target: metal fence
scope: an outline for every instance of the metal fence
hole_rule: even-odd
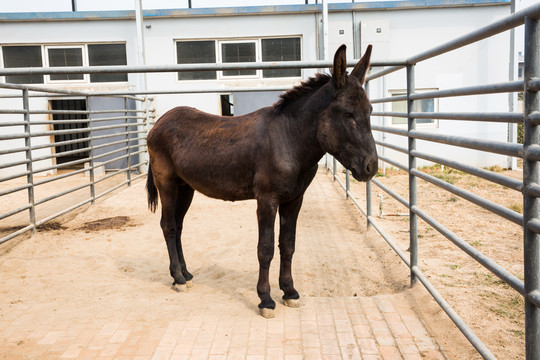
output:
[[[153,115],[150,111],[149,99],[135,96],[101,97],[89,93],[32,86],[0,84],[0,101],[7,101],[11,104],[21,104],[21,108],[0,108],[0,113],[5,120],[0,121],[0,145],[1,168],[8,174],[0,178],[0,201],[4,210],[0,214],[0,244],[28,231],[35,233],[37,229],[53,219],[88,204],[122,186],[130,185],[132,181],[144,176],[144,166],[147,162],[145,145],[146,127]],[[30,100],[46,97],[51,104],[62,103],[69,106],[61,109],[57,106],[46,110],[34,110],[30,105]],[[100,99],[113,99],[117,108],[94,109],[94,104],[100,104]],[[27,193],[26,200],[22,205],[19,201],[23,192]],[[68,109],[76,101],[77,109]]]
[[[540,230],[539,207],[540,187],[538,179],[540,155],[539,135],[537,127],[540,123],[540,37],[538,21],[540,17],[540,3],[469,34],[405,60],[381,62],[372,65],[387,66],[382,71],[368,76],[366,87],[372,82],[396,71],[406,70],[406,95],[371,100],[374,105],[397,101],[407,101],[407,113],[373,112],[373,116],[390,116],[407,118],[408,129],[372,125],[374,131],[398,135],[408,138],[408,147],[400,147],[380,140],[377,144],[407,154],[408,164],[402,164],[380,155],[380,160],[409,173],[409,198],[405,198],[375,179],[366,184],[366,209],[362,207],[350,191],[350,175],[346,173],[345,184],[339,181],[347,195],[366,216],[369,224],[375,228],[410,269],[411,283],[421,282],[484,359],[496,358],[464,322],[426,277],[418,265],[418,218],[423,220],[524,297],[526,330],[525,335],[527,359],[540,359],[540,248],[538,243]],[[7,189],[0,188],[0,198],[22,190],[28,192],[28,203],[0,215],[0,220],[25,212],[29,213],[27,225],[1,238],[3,242],[27,231],[35,231],[38,226],[60,215],[88,203],[142,176],[146,162],[144,158],[131,162],[132,156],[145,154],[144,135],[151,118],[148,98],[136,97],[141,95],[207,92],[274,90],[278,88],[209,89],[194,91],[120,91],[97,94],[4,84],[0,87],[21,90],[22,109],[0,109],[0,114],[12,114],[23,118],[13,122],[0,122],[1,127],[15,127],[23,130],[12,134],[0,135],[0,142],[24,138],[24,146],[0,150],[0,154],[25,154],[24,159],[3,163],[2,167],[25,166],[24,170],[12,176],[0,178],[0,186],[22,176],[26,180]],[[416,64],[519,26],[525,24],[525,80],[483,85],[424,93],[415,93],[415,68]],[[417,178],[425,180],[523,227],[524,231],[524,282],[444,226],[417,205]],[[447,183],[418,170],[416,162],[417,158],[448,166],[523,193],[524,210],[522,215],[458,187]],[[444,97],[515,92],[524,91],[525,110],[523,114],[509,113],[423,113],[414,110],[415,101]],[[520,123],[524,125],[525,138],[524,145],[436,134],[416,129],[416,120],[422,118]],[[522,181],[461,163],[445,157],[419,152],[416,146],[417,140],[435,142],[464,148],[501,154],[523,159],[523,177]],[[202,64],[159,66],[127,66],[33,69],[31,74],[64,74],[114,72],[132,73],[243,69],[322,68],[331,64],[326,61],[300,62],[232,64]],[[371,184],[379,187],[409,210],[409,257],[384,230],[372,214]],[[57,171],[64,166],[57,164],[38,168],[34,165],[43,160],[56,159],[64,152],[36,157],[35,150],[55,146],[54,142],[36,145],[33,139],[69,133],[85,133],[83,139],[64,140],[64,145],[88,140],[88,146],[68,151],[89,153],[84,158],[72,161],[70,165],[87,164],[86,168],[71,171],[38,181],[33,177],[37,172]],[[75,114],[89,116],[76,121],[90,124],[84,129],[33,131],[40,122],[30,120],[36,114]],[[87,110],[60,110],[32,111],[29,106],[29,99],[33,96],[81,97],[86,99]],[[36,217],[35,207],[75,191],[91,188],[84,199],[53,214],[42,217]],[[37,199],[34,191],[45,184],[87,172],[90,179],[76,187]],[[113,110],[94,110],[90,98],[95,96],[123,96],[140,104],[136,109],[124,108]],[[127,165],[97,179],[96,169],[121,158],[127,159]],[[100,192],[96,192],[96,185],[118,174],[126,175],[126,179]],[[15,75],[30,74],[26,69],[0,69],[0,75]],[[96,135],[96,131],[121,128],[121,134]],[[95,150],[122,143],[120,148],[96,155]],[[100,121],[124,119],[122,124],[100,125]],[[118,155],[97,165],[97,160],[113,154]],[[334,178],[338,180],[336,160],[333,164]],[[111,141],[98,145],[94,144],[98,139]],[[48,92],[40,95],[29,95],[35,91]],[[109,114],[104,118],[94,118],[101,114]]]
[[[373,131],[403,136],[408,139],[408,147],[401,147],[382,141],[376,141],[379,145],[408,155],[408,164],[399,163],[385,156],[379,156],[380,160],[409,173],[409,199],[404,198],[375,178],[366,184],[366,209],[355,199],[350,186],[350,173],[346,171],[345,184],[338,178],[336,159],[326,162],[327,169],[332,168],[334,176],[348,196],[367,218],[369,224],[375,228],[410,269],[411,285],[419,281],[423,285],[471,343],[482,357],[489,359],[496,358],[459,316],[428,279],[418,265],[418,218],[424,221],[524,297],[525,303],[525,338],[527,359],[540,359],[540,248],[539,243],[540,226],[538,197],[540,197],[539,172],[540,151],[538,126],[540,121],[540,30],[540,3],[469,34],[412,57],[399,64],[368,76],[366,87],[369,93],[369,83],[397,71],[406,70],[406,95],[375,99],[371,99],[372,104],[382,104],[397,101],[407,101],[407,113],[397,113],[381,111],[371,113],[376,117],[401,117],[407,119],[407,129],[398,129],[386,126],[372,125]],[[421,93],[415,93],[415,67],[419,63],[524,24],[525,30],[524,80],[474,86]],[[417,199],[417,179],[421,179],[444,189],[485,209],[511,222],[523,227],[524,267],[524,282],[518,278],[443,225],[418,206]],[[472,95],[505,93],[524,92],[524,113],[499,113],[419,112],[415,110],[415,100]],[[514,190],[523,193],[523,215],[419,170],[417,166],[417,159],[422,159],[453,168]],[[416,119],[435,119],[517,123],[524,125],[524,144],[520,144],[444,135],[416,129]],[[523,159],[523,181],[518,180],[493,172],[455,161],[450,158],[417,151],[417,139]],[[396,243],[395,239],[388,235],[377,221],[372,212],[372,184],[377,186],[409,210],[409,257]]]

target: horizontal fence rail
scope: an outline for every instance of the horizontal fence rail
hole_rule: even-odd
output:
[[[27,192],[27,203],[13,206],[10,210],[0,212],[0,219],[4,225],[0,228],[0,244],[29,231],[35,233],[39,226],[82,206],[88,204],[122,186],[130,186],[132,181],[145,176],[144,168],[147,163],[146,149],[145,145],[147,126],[156,117],[150,106],[151,98],[128,96],[115,97],[117,108],[105,109],[93,109],[93,105],[100,103],[97,94],[51,88],[8,84],[0,84],[0,90],[8,89],[11,94],[0,98],[22,99],[22,107],[18,109],[0,109],[0,129],[5,129],[0,135],[0,144],[16,140],[16,146],[2,146],[0,156],[9,157],[10,161],[0,161],[0,170],[7,170],[9,175],[0,176],[0,199],[10,204],[10,199],[20,198],[21,192]],[[85,109],[34,109],[29,106],[30,90],[46,97],[54,95],[66,100],[66,95],[84,96]],[[65,182],[67,178],[76,179],[71,186]],[[20,95],[13,95],[12,91],[20,91]],[[114,98],[103,94],[108,99]],[[28,217],[22,216],[28,212]]]
[[[385,68],[367,77],[366,90],[369,94],[369,85],[397,71],[406,71],[406,94],[372,99],[372,104],[379,108],[371,114],[374,119],[389,117],[403,118],[407,128],[372,124],[373,131],[384,136],[376,141],[377,147],[400,153],[407,161],[396,160],[385,154],[379,154],[379,161],[408,173],[408,199],[375,178],[366,184],[366,199],[365,210],[351,191],[350,171],[346,171],[344,181],[339,177],[337,160],[327,158],[326,165],[349,198],[366,217],[368,222],[384,239],[410,270],[411,284],[418,282],[424,286],[483,358],[496,359],[494,355],[449,304],[426,276],[418,261],[418,219],[423,221],[525,298],[525,338],[527,359],[540,359],[540,330],[540,266],[539,171],[540,151],[538,127],[540,123],[540,70],[539,31],[540,3],[463,36],[403,60],[376,61],[371,65]],[[0,197],[7,199],[14,194],[26,193],[27,202],[10,205],[10,209],[0,214],[1,221],[24,215],[24,221],[0,232],[0,243],[38,228],[55,218],[88,204],[146,175],[147,153],[145,142],[146,134],[155,117],[148,94],[216,93],[285,90],[285,87],[220,87],[192,90],[128,90],[88,92],[39,86],[0,83],[0,89],[10,90],[0,98],[21,100],[23,106],[0,109],[1,120],[8,116],[9,120],[0,122],[0,141],[15,145],[0,148],[0,156],[9,156],[9,160],[0,162],[0,169],[16,169],[13,173],[0,177]],[[417,93],[415,87],[415,71],[417,64],[524,24],[526,29],[524,80],[480,85]],[[524,277],[523,281],[445,226],[417,204],[417,179],[428,182],[472,203],[514,224],[524,228]],[[178,72],[185,71],[267,69],[325,69],[333,64],[328,61],[301,62],[122,66],[73,67],[14,69],[0,68],[0,76],[22,75]],[[450,167],[523,194],[523,215],[421,171],[416,164],[418,159]],[[429,99],[509,93],[524,92],[525,112],[422,112],[415,109],[415,102]],[[524,125],[524,144],[436,133],[417,128],[417,119],[437,119],[443,121],[476,121]],[[469,165],[440,154],[431,154],[417,149],[424,142],[441,144],[455,148],[498,154],[523,159],[523,179],[519,180]],[[409,211],[409,255],[373,216],[372,184],[389,195]],[[36,97],[51,99],[85,98],[86,109],[32,109],[28,99]],[[43,207],[73,193],[84,193],[77,201],[61,208],[43,212]],[[118,109],[100,109],[95,99],[100,97],[113,98],[123,103]],[[51,194],[40,190],[68,178],[80,178],[86,176],[78,183],[68,188],[58,185]],[[406,101],[406,112],[385,112],[384,105],[397,101]],[[395,135],[408,141],[406,147],[383,140],[386,135]],[[46,178],[35,176],[53,172],[57,174]],[[351,60],[348,65],[355,65],[357,60]],[[60,126],[75,126],[67,129]]]

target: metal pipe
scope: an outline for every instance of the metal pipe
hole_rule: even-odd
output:
[[[457,246],[467,254],[519,293],[523,295],[525,292],[523,282],[511,273],[465,241],[416,206],[412,209],[419,217]]]
[[[523,226],[523,216],[520,214],[507,208],[470,192],[448,183],[435,177],[415,169],[410,169],[412,174],[422,179],[440,187],[477,205],[506,219],[520,226]]]
[[[33,166],[31,138],[30,108],[29,103],[28,94],[28,90],[22,90],[23,110],[24,108],[25,112],[23,116],[25,124],[24,127],[25,134],[29,135],[23,139],[25,139],[25,145],[28,149],[26,152],[26,159],[29,161],[26,163],[27,175],[27,183],[31,185],[28,188],[28,201],[30,205],[29,212],[29,219],[30,223],[33,227],[32,232],[35,236],[36,230],[35,201],[34,188],[34,181],[33,177],[34,175]]]
[[[435,134],[427,132],[423,132],[415,130],[410,132],[408,136],[418,139],[431,141],[445,144],[455,146],[478,150],[517,157],[522,157],[523,147],[521,144],[512,144],[500,141],[490,141],[481,139]]]
[[[78,74],[128,73],[176,72],[194,71],[252,70],[295,69],[316,69],[318,68],[327,69],[334,64],[330,58],[325,60],[303,61],[256,62],[234,63],[210,63],[188,64],[152,65],[124,65],[102,66],[58,67],[12,68],[0,68],[0,76],[23,75]],[[38,86],[21,85],[6,83],[0,83],[0,87],[15,89],[27,88],[32,91],[47,91],[60,94],[84,96],[89,95],[95,96],[97,94],[77,91],[63,90]],[[402,64],[402,61],[372,61],[371,66],[389,66],[397,63]],[[358,59],[351,59],[347,61],[347,67],[353,67],[358,63]],[[141,90],[134,92],[141,95],[146,90]]]
[[[382,190],[406,207],[409,208],[409,202],[404,198],[383,184],[379,181],[375,179],[372,179],[372,182],[376,185]]]
[[[29,184],[25,184],[17,187],[8,189],[1,191],[0,192],[0,197],[3,196],[16,192],[21,191],[26,189],[30,186]]]
[[[451,167],[458,170],[462,171],[509,188],[517,191],[522,192],[523,188],[523,182],[519,180],[502,175],[486,170],[444,158],[430,154],[417,151],[412,152],[415,156],[432,162]]]
[[[406,154],[408,153],[408,149],[400,146],[384,142],[376,140],[375,143],[378,145],[395,150]]]
[[[433,91],[418,93],[412,95],[411,98],[415,100],[426,99],[450,97],[474,95],[487,94],[491,94],[523,91],[523,80],[518,80],[502,83],[498,83],[465,87],[460,88],[448,89]]]
[[[490,360],[496,360],[495,356],[490,351],[459,316],[442,296],[429,281],[416,265],[412,270],[417,278],[424,286],[443,310],[460,330],[483,358]]]
[[[401,129],[393,127],[389,127],[377,125],[373,125],[371,126],[372,130],[374,130],[389,133],[402,136],[408,136],[408,131],[405,129]]]
[[[409,171],[407,166],[399,163],[388,158],[384,156],[379,155],[379,160],[383,161],[389,164],[407,172]]]
[[[523,195],[523,212],[524,230],[524,239],[523,237],[525,293],[530,294],[540,289],[540,238],[538,233],[530,229],[529,224],[538,220],[540,206],[538,197],[532,197],[525,191]],[[524,80],[527,85],[534,78],[540,78],[540,21],[527,18],[525,22],[525,49]],[[531,360],[540,358],[540,313],[540,309],[535,306],[528,297],[525,297],[525,329],[526,359]],[[532,90],[527,86],[524,93],[525,116],[524,131],[524,154],[528,153],[530,148],[539,144],[540,132],[537,125],[531,124],[528,120],[530,114],[536,111],[540,111],[540,93]],[[532,185],[539,185],[539,166],[538,159],[525,156],[523,160],[523,185],[525,189]],[[540,2],[536,7],[540,9]]]
[[[454,50],[505,31],[523,24],[525,17],[536,17],[540,16],[540,3],[538,3],[513,14],[491,24],[483,27],[477,30],[421,53],[413,56],[407,59],[407,64],[414,64]]]
[[[431,119],[454,120],[476,121],[489,122],[519,123],[523,123],[523,114],[519,113],[507,113],[503,112],[497,113],[477,113],[469,112],[471,113],[449,112],[442,113],[440,112],[414,112],[409,115],[417,119]]]
[[[411,268],[418,266],[418,233],[417,218],[415,213],[410,209],[417,205],[417,184],[415,175],[413,171],[416,170],[417,162],[416,157],[411,153],[416,150],[416,138],[408,136],[408,158],[409,180],[409,236],[410,266],[411,270],[410,275],[410,282],[411,286],[414,286],[418,280]],[[407,65],[407,110],[408,116],[407,127],[409,134],[416,129],[416,119],[411,115],[413,111],[415,103],[411,96],[415,91],[415,65]]]

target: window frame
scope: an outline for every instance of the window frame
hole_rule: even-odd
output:
[[[416,122],[416,127],[425,128],[439,128],[439,119],[431,119],[431,122],[421,122],[423,123]],[[397,89],[395,90],[388,90],[388,92],[391,97],[396,96],[402,96],[407,94],[407,91],[404,89]],[[398,118],[400,119],[404,119],[406,123],[394,123],[394,118],[392,115],[390,118],[390,125],[397,127],[408,127],[407,118]],[[420,93],[440,90],[437,88],[417,88],[414,93]],[[438,98],[433,98],[425,100],[433,100],[433,112],[438,112],[439,104]],[[406,106],[406,99],[401,101],[397,101],[391,102],[392,108],[394,103],[402,103],[404,102]],[[393,108],[391,112],[396,112]],[[416,100],[415,102],[424,100]],[[427,119],[420,119],[423,120],[429,120]],[[418,109],[414,111],[419,111]],[[406,107],[405,108],[406,113]]]
[[[41,59],[42,67],[50,67],[49,56],[48,49],[81,48],[82,66],[86,66],[90,67],[89,62],[89,58],[88,45],[99,45],[118,44],[123,45],[126,53],[126,63],[128,63],[127,41],[110,41],[108,42],[69,43],[45,43],[40,44],[32,43],[20,43],[0,44],[0,66],[5,69],[4,58],[4,48],[13,46],[28,47],[40,47],[41,51]],[[53,85],[60,84],[86,84],[100,86],[120,84],[129,84],[129,77],[124,81],[96,82],[92,82],[90,78],[90,74],[83,74],[83,79],[65,80],[51,80],[49,75],[43,75],[43,82],[39,83],[25,83],[22,85],[41,84],[49,84]],[[5,82],[7,82],[7,76],[1,76],[0,78]]]
[[[174,49],[174,64],[183,65],[177,62],[178,56],[177,42],[204,41],[213,41],[215,45],[215,55],[216,60],[215,64],[223,64],[223,55],[221,49],[221,44],[228,43],[255,43],[255,48],[256,62],[262,62],[262,41],[268,39],[288,39],[295,38],[299,39],[300,45],[300,61],[302,61],[303,55],[303,39],[302,35],[285,35],[281,36],[269,36],[246,38],[217,38],[212,39],[206,38],[179,38],[173,39]],[[256,75],[224,75],[222,70],[216,70],[217,75],[215,79],[195,79],[183,80],[178,78],[176,74],[176,83],[184,83],[206,81],[242,80],[259,80],[274,81],[296,79],[303,79],[303,70],[300,68],[300,76],[264,77],[264,73],[262,69],[256,69]]]
[[[218,40],[217,43],[218,50],[218,54],[217,58],[220,64],[234,64],[238,62],[223,62],[223,56],[222,45],[231,44],[238,44],[253,43],[255,46],[255,63],[260,61],[260,39],[244,39],[240,40]],[[262,75],[262,71],[260,69],[256,69],[254,75],[225,75],[224,72],[226,71],[218,71],[218,79],[226,80],[235,79],[260,79]],[[244,71],[250,71],[249,69]],[[231,71],[236,71],[235,69]],[[242,71],[241,69],[237,71]]]
[[[71,44],[69,45],[43,45],[44,52],[42,52],[45,62],[46,67],[52,67],[49,60],[49,49],[81,49],[81,54],[82,66],[88,66],[88,57],[87,48],[86,44]],[[63,80],[52,80],[50,75],[45,75],[45,83],[51,84],[72,83],[90,83],[89,74],[83,74],[83,79]]]

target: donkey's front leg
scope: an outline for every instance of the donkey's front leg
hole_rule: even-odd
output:
[[[265,199],[257,199],[257,212],[259,232],[258,247],[258,258],[260,267],[259,272],[259,277],[257,285],[257,292],[261,302],[259,306],[262,316],[268,318],[274,317],[274,312],[275,304],[270,295],[269,272],[270,265],[274,252],[274,226],[276,213],[278,205],[276,201]]]
[[[280,222],[279,247],[280,249],[280,268],[279,283],[280,289],[284,292],[283,299],[285,305],[291,307],[299,307],[299,295],[294,287],[291,268],[292,266],[292,259],[295,249],[295,241],[297,220],[304,196],[301,196],[296,199],[288,203],[281,204],[279,208]]]

